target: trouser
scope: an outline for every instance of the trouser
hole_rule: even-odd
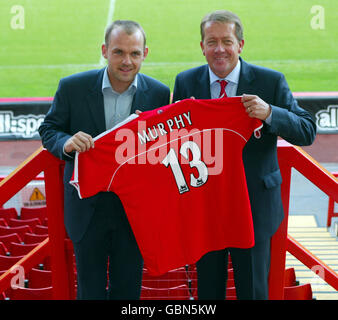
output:
[[[98,300],[112,299],[117,300],[125,299],[132,300],[136,300],[140,298],[142,275],[143,261],[138,247],[129,223],[123,210],[122,205],[115,195],[108,194],[103,196],[93,215],[91,222],[83,238],[78,243],[73,243],[76,261],[77,271],[77,299]],[[109,266],[107,276],[107,265]]]
[[[254,247],[249,249],[230,248],[222,250],[210,252],[203,256],[196,264],[197,268],[198,286],[198,298],[202,300],[224,300],[226,297],[226,288],[228,264],[228,255],[230,252],[233,268],[237,299],[242,300],[264,300],[268,299],[268,278],[270,266],[270,238],[256,243]]]

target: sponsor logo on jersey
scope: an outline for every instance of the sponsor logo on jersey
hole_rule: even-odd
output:
[[[338,105],[330,105],[326,110],[322,110],[316,113],[316,124],[318,128],[326,131],[331,130],[338,130]]]
[[[13,135],[20,136],[24,138],[30,138],[37,134],[38,134],[38,129],[41,123],[43,122],[45,115],[31,115],[33,114],[26,115],[14,116],[12,111],[0,111],[0,135]]]

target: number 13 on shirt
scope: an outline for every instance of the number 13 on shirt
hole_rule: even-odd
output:
[[[208,176],[208,169],[205,163],[201,159],[201,152],[200,148],[197,143],[192,141],[188,141],[183,143],[180,149],[180,153],[185,159],[189,160],[188,150],[190,150],[192,154],[192,160],[188,162],[191,168],[196,168],[199,176],[196,178],[192,172],[190,175],[190,186],[195,187],[199,187],[203,185],[207,182]],[[182,169],[175,151],[172,147],[166,156],[162,161],[162,165],[163,163],[168,168],[169,164],[173,174],[178,188],[179,193],[182,194],[190,190],[183,174]]]

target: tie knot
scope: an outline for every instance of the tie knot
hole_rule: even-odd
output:
[[[216,81],[220,84],[221,88],[220,91],[219,98],[226,97],[227,97],[227,95],[225,91],[225,88],[228,83],[226,80],[218,80]]]
[[[221,87],[224,87],[229,83],[225,80],[217,80],[218,83],[220,83]]]

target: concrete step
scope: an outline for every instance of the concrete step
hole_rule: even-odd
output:
[[[311,215],[298,215],[294,216],[290,215],[289,218],[288,229],[288,233],[302,245],[331,268],[333,270],[338,273],[338,243],[337,238],[332,236],[327,228],[317,227],[317,225],[315,217]],[[318,300],[338,300],[338,292],[328,284],[314,272],[289,253],[287,251],[286,258],[286,268],[294,267],[297,281],[301,284],[311,283],[314,298]]]

